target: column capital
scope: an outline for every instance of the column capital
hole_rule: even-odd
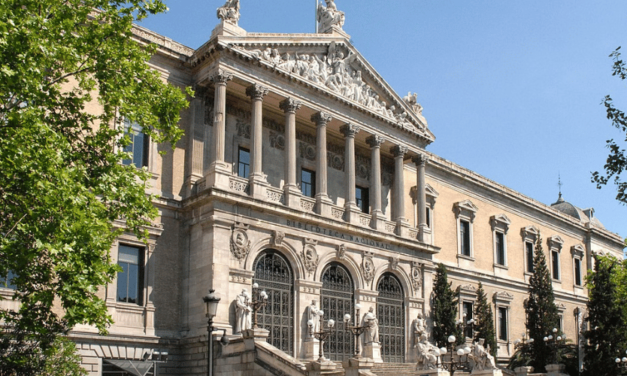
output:
[[[333,117],[329,114],[321,111],[321,112],[314,113],[311,117],[311,121],[317,124],[318,125],[325,125],[331,121]]]
[[[360,131],[360,127],[357,126],[351,123],[348,123],[340,127],[340,132],[346,137],[354,137]]]
[[[264,96],[268,94],[269,90],[267,87],[258,84],[254,84],[246,88],[246,95],[252,98],[252,99],[256,99],[261,100]]]
[[[416,156],[412,157],[412,161],[418,166],[419,165],[426,165],[430,159],[428,155],[422,153],[418,153]]]
[[[408,148],[406,146],[400,145],[394,145],[390,150],[394,156],[394,157],[398,158],[399,157],[404,157],[404,155],[408,152]]]
[[[283,111],[287,113],[290,112],[295,113],[302,106],[302,102],[299,101],[291,97],[288,98],[280,102],[279,106]]]
[[[222,70],[219,70],[212,75],[211,74],[210,80],[216,84],[219,84],[226,85],[227,82],[233,79],[233,74],[230,73]]]
[[[370,145],[372,148],[379,147],[385,142],[385,141],[384,137],[377,135],[373,135],[366,138],[366,143]]]

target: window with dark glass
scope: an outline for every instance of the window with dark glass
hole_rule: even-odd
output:
[[[131,143],[124,148],[124,152],[130,153],[131,159],[123,159],[123,165],[133,165],[137,167],[143,167],[148,165],[148,136],[142,132],[142,127],[135,123],[131,124],[129,121],[125,120],[125,134],[131,139]]]
[[[17,275],[15,274],[10,270],[9,269],[7,277],[4,281],[0,280],[0,287],[14,290],[16,289],[16,285],[15,285],[13,280]]]
[[[248,149],[242,148],[240,147],[238,151],[238,176],[244,178],[249,178],[250,170],[250,153]]]
[[[529,242],[525,242],[526,251],[527,271],[527,272],[532,273],[534,272],[534,248],[533,243]]]
[[[505,341],[508,339],[507,317],[508,310],[507,312],[507,308],[503,307],[498,307],[498,312],[499,332],[498,335],[499,339]]]
[[[119,272],[117,278],[117,301],[141,305],[141,296],[143,276],[142,257],[143,249],[141,248],[124,245],[119,245],[118,264],[122,269],[122,272]]]
[[[470,223],[464,220],[460,220],[460,230],[461,250],[461,254],[467,256],[471,256],[470,243]]]
[[[303,168],[301,171],[301,188],[303,196],[311,197],[315,197],[315,172]]]
[[[426,223],[428,228],[431,228],[431,208],[427,207],[426,210]]]
[[[504,238],[504,234],[500,232],[496,232],[495,236],[496,256],[496,261],[498,265],[505,265],[505,253]]]
[[[559,253],[556,251],[552,251],[552,275],[553,279],[559,280],[560,279],[559,266]]]
[[[368,188],[365,188],[357,186],[356,189],[356,205],[360,208],[363,213],[369,213],[369,192]]]
[[[558,315],[558,319],[557,324],[558,333],[561,333],[562,331],[563,325],[563,315]]]
[[[469,325],[468,322],[469,320],[473,319],[473,303],[471,302],[463,302],[463,318],[465,321],[465,336],[471,338],[473,338],[473,330],[472,325]]]
[[[581,266],[581,261],[579,258],[575,258],[574,260],[575,266],[574,264],[575,270],[575,285],[580,286],[582,285]]]

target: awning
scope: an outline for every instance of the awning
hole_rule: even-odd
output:
[[[154,363],[150,361],[127,360],[117,359],[103,359],[103,361],[113,365],[117,367],[126,372],[136,376],[146,376],[146,374],[152,370]]]

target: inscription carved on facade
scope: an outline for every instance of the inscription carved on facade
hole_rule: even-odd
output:
[[[231,237],[230,241],[231,251],[234,257],[240,261],[240,262],[247,256],[250,251],[251,241],[250,241],[247,233],[249,226],[245,224],[237,222],[234,226]]]
[[[315,271],[318,265],[319,257],[317,253],[316,248],[317,240],[306,238],[304,242],[303,250],[301,254],[301,257],[306,270],[311,274]]]
[[[374,274],[375,268],[373,260],[373,253],[371,252],[364,252],[362,264],[362,271],[364,278],[367,283],[371,283],[374,278]]]

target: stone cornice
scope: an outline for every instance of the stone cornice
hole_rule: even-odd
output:
[[[132,33],[137,40],[143,42],[147,42],[156,44],[162,53],[168,52],[168,54],[181,60],[186,61],[194,54],[195,50],[171,39],[161,35],[153,31],[137,25],[133,25],[132,30],[131,28]]]

